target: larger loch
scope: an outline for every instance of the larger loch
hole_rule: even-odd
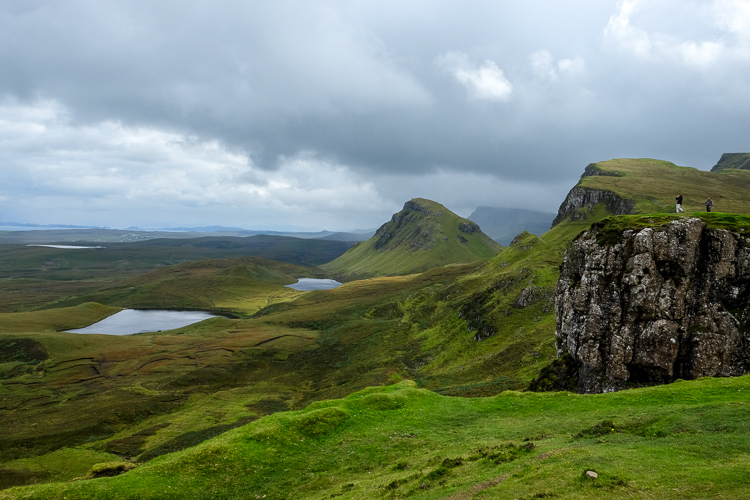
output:
[[[122,335],[127,335],[176,329],[211,318],[216,317],[217,315],[202,311],[147,310],[125,309],[85,328],[66,330],[70,333],[89,334]]]

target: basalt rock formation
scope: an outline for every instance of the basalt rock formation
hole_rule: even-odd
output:
[[[668,383],[678,379],[693,379],[705,376],[738,376],[750,372],[750,237],[724,229],[708,229],[703,221],[697,218],[680,218],[660,227],[626,230],[620,233],[605,232],[605,223],[598,223],[578,237],[566,253],[556,289],[556,332],[559,355],[571,356],[577,368],[577,390],[582,393],[608,392],[638,386]]]

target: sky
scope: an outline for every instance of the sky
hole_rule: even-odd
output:
[[[588,163],[618,158],[656,158],[708,171],[724,152],[750,152],[750,0],[465,0],[272,0],[0,0],[0,222],[151,228],[217,225],[255,229],[344,231],[379,227],[415,196],[436,201],[465,218],[479,205],[555,212]]]

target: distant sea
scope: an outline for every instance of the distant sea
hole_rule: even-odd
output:
[[[102,227],[88,226],[64,225],[41,225],[0,222],[0,230],[5,231],[18,231],[41,230],[61,230],[68,229],[66,230],[89,229],[107,229]]]
[[[43,230],[51,230],[74,229],[85,229],[83,228],[60,227],[54,226],[6,226],[0,225],[0,231],[20,231]]]

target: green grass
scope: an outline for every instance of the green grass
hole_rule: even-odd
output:
[[[110,453],[80,448],[69,447],[60,449],[43,457],[28,458],[13,460],[3,463],[0,469],[0,488],[7,488],[15,485],[22,481],[36,482],[41,481],[48,482],[65,481],[74,478],[86,476],[93,464],[108,462],[126,463],[119,457]]]
[[[0,498],[263,498],[466,498],[477,497],[498,498],[742,498],[750,495],[747,471],[750,461],[750,441],[746,429],[750,411],[750,378],[708,379],[600,395],[577,395],[565,392],[541,394],[509,391],[491,398],[451,398],[416,388],[409,380],[393,386],[369,388],[339,400],[320,401],[301,411],[269,416],[182,452],[163,456],[118,477],[16,488],[0,492]],[[586,479],[586,470],[597,472],[598,479]]]
[[[608,217],[592,225],[599,233],[597,240],[601,244],[621,242],[623,232],[627,230],[637,231],[649,227],[657,228],[665,227],[672,222],[687,217],[695,217],[701,219],[706,225],[706,229],[722,229],[741,234],[750,234],[750,216],[734,214],[712,212],[710,213],[701,212],[688,215],[680,214],[657,214],[635,215]]]
[[[553,357],[551,314],[524,327],[525,317],[542,318],[541,303],[528,309],[514,308],[509,330],[478,343],[459,314],[470,291],[462,290],[464,279],[481,269],[481,263],[441,267],[419,275],[349,282],[338,289],[300,294],[295,300],[265,307],[257,316],[244,319],[217,318],[175,331],[122,337],[68,334],[57,331],[87,324],[120,309],[91,303],[77,307],[0,315],[1,337],[27,339],[43,346],[50,356],[41,362],[16,360],[0,366],[9,378],[0,387],[3,408],[13,416],[0,421],[0,461],[42,457],[67,446],[113,452],[141,461],[194,444],[247,421],[278,411],[299,409],[316,400],[341,397],[371,385],[379,385],[406,378],[417,378],[420,384],[452,395],[481,396],[524,387],[539,365]],[[228,260],[225,266],[214,262],[181,265],[152,273],[154,283],[160,283],[172,268],[179,275],[189,272],[196,284],[228,269],[236,275],[236,267]],[[515,264],[497,269],[516,273],[524,260],[512,252],[531,254],[521,247],[506,254]],[[80,413],[90,415],[87,419],[76,419]],[[252,303],[253,294],[244,295]]]
[[[604,175],[584,177],[579,183],[580,186],[613,191],[621,197],[636,201],[633,214],[643,214],[675,211],[675,198],[679,192],[683,194],[683,207],[688,213],[705,211],[704,201],[709,197],[713,198],[715,211],[729,213],[750,214],[750,199],[747,195],[750,184],[750,171],[738,170],[727,170],[719,172],[708,172],[689,167],[680,167],[666,161],[647,159],[616,159],[597,163],[597,167],[604,171],[619,174],[619,176],[608,176]]]
[[[28,311],[0,314],[0,471],[7,470],[5,485],[72,480],[115,454],[142,467],[119,478],[51,486],[52,498],[70,486],[77,494],[107,497],[113,483],[125,499],[146,491],[167,496],[161,488],[195,488],[195,496],[233,497],[242,494],[312,498],[348,497],[499,498],[628,498],[712,497],[720,486],[725,496],[747,492],[736,484],[735,471],[748,464],[744,452],[729,454],[732,438],[745,447],[747,438],[732,425],[724,438],[719,421],[747,422],[746,408],[712,400],[733,381],[702,381],[670,385],[683,391],[671,402],[668,392],[632,391],[645,402],[626,395],[583,396],[498,393],[524,389],[554,358],[554,288],[565,249],[576,235],[609,214],[598,205],[587,222],[564,223],[538,237],[526,233],[489,260],[435,267],[420,274],[351,281],[334,290],[299,293],[282,286],[300,276],[325,277],[325,270],[244,258],[187,262],[202,251],[154,242],[118,261],[71,262],[64,253],[36,253],[0,278],[0,294],[6,311]],[[654,213],[606,219],[605,234],[670,222],[674,189],[707,186],[701,172],[654,161],[606,161],[603,168],[618,168],[623,177],[586,177],[581,183],[603,182],[623,196],[638,196],[637,211],[658,210]],[[59,330],[84,326],[127,306],[208,309],[231,312],[235,318],[217,318],[173,331],[122,337],[66,334]],[[711,227],[745,230],[750,207],[737,202],[737,213],[697,213]],[[726,193],[739,196],[746,172],[711,174]],[[75,470],[52,466],[60,456],[81,451]],[[588,466],[600,472],[600,482],[586,482],[582,476]],[[407,386],[365,389],[410,379],[423,391]],[[210,443],[232,443],[230,449],[198,444],[228,430]],[[269,443],[250,437],[267,429]],[[602,422],[613,422],[616,432],[606,433]],[[688,394],[690,386],[709,399]],[[701,450],[715,450],[716,457],[703,455]],[[191,454],[209,453],[205,462]],[[123,479],[142,475],[143,483]],[[279,414],[308,407],[309,412]],[[521,403],[533,413],[517,412]]]

